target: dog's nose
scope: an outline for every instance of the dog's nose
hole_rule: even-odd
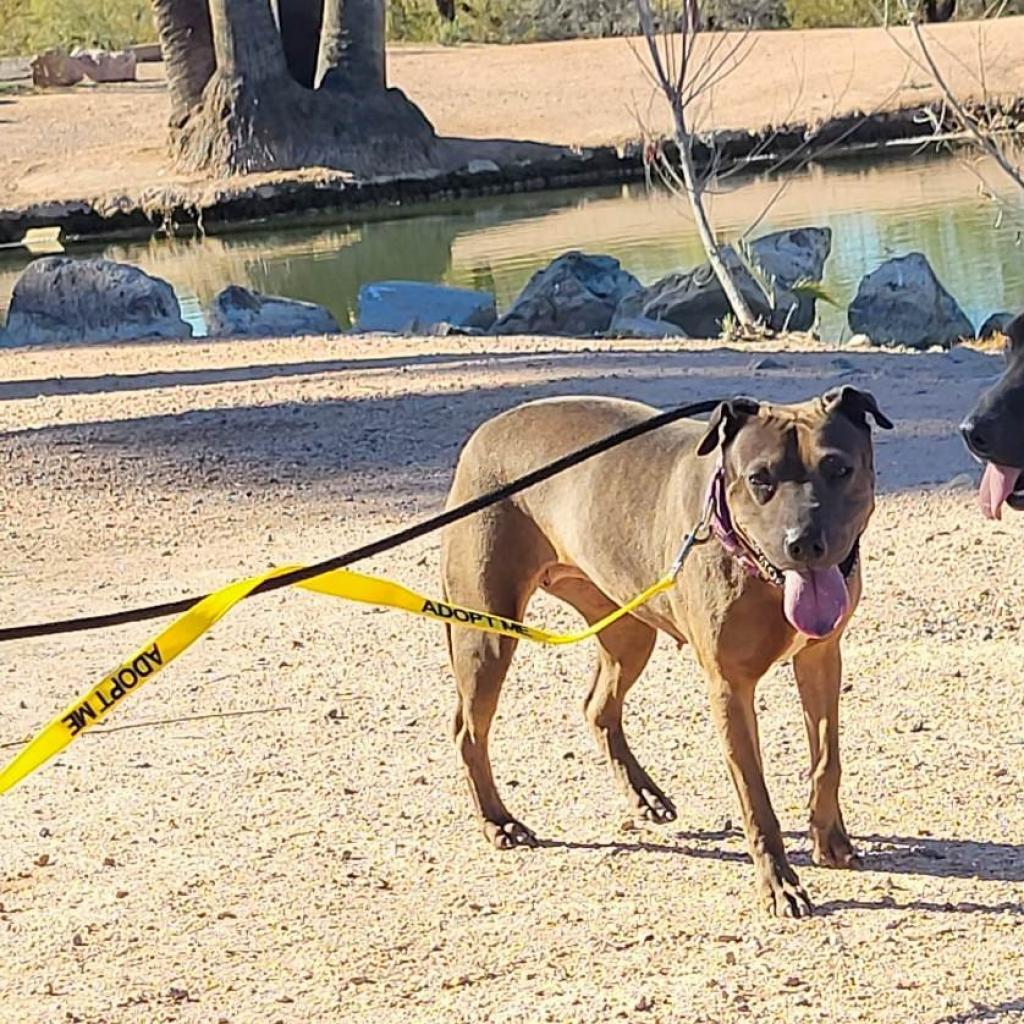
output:
[[[989,442],[985,432],[974,417],[970,416],[961,423],[960,430],[967,447],[978,456],[984,457],[989,451]]]
[[[795,530],[790,530],[786,532],[785,545],[785,550],[788,557],[795,562],[807,562],[822,558],[825,552],[825,545],[820,535],[807,532],[799,532]]]

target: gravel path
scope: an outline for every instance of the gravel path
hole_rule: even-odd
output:
[[[580,709],[594,651],[521,649],[496,724],[494,766],[511,806],[550,844],[543,850],[497,854],[476,831],[447,731],[455,697],[439,629],[418,619],[294,592],[249,601],[100,728],[0,800],[1,1020],[14,1022],[605,1021],[969,1022],[1018,1019],[1024,1010],[1019,928],[1024,907],[1024,748],[1020,729],[1022,520],[983,523],[962,473],[973,471],[953,426],[998,363],[991,357],[784,350],[763,370],[750,369],[762,353],[697,345],[604,345],[546,339],[424,340],[333,339],[0,351],[0,417],[5,546],[0,621],[11,623],[114,608],[201,591],[271,564],[324,557],[438,509],[461,441],[485,417],[531,396],[576,392],[627,395],[661,405],[738,391],[786,401],[847,381],[873,390],[899,429],[879,438],[880,507],[864,544],[866,594],[845,646],[848,688],[844,696],[845,818],[866,856],[862,873],[833,873],[808,865],[804,731],[792,681],[784,669],[765,679],[759,695],[767,776],[796,864],[820,914],[806,922],[777,922],[758,914],[732,793],[691,656],[663,642],[628,704],[627,725],[643,760],[677,803],[680,820],[662,830],[630,819],[586,733]],[[5,646],[0,742],[25,738],[150,633],[148,625]],[[366,567],[435,592],[438,543],[433,537]],[[575,618],[547,598],[532,605],[529,618],[566,629]]]

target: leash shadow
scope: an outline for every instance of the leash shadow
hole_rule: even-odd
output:
[[[887,897],[876,900],[830,900],[813,905],[816,916],[825,917],[857,911],[909,910],[935,914],[985,914],[1015,917],[1024,917],[1024,904],[1009,901],[987,904],[969,900],[944,902],[915,899],[903,901],[892,897]]]
[[[714,830],[716,831],[673,832],[674,842],[662,842],[639,839],[628,841],[615,840],[586,842],[564,839],[538,838],[539,848],[587,852],[606,852],[616,854],[631,854],[644,853],[737,863],[750,863],[746,852],[703,846],[699,844],[720,841],[741,834],[734,830]]]
[[[1016,998],[993,1004],[982,1004],[975,1001],[972,1009],[956,1014],[943,1016],[935,1020],[933,1024],[975,1024],[975,1022],[998,1021],[1024,1016],[1024,998]]]
[[[985,882],[1024,883],[1024,846],[973,839],[869,835],[852,837],[861,850],[862,865],[858,873],[968,879]],[[635,840],[582,842],[559,839],[541,839],[538,844],[543,848],[583,851],[609,852],[624,855],[653,854],[749,865],[747,852],[723,848],[724,842],[742,839],[741,831],[734,828],[709,831],[673,832],[670,841]],[[952,900],[906,899],[888,895],[877,899],[837,899],[816,904],[815,911],[821,916],[860,911],[913,910],[933,914],[987,914],[1024,917],[1024,902],[1009,900],[987,903],[974,900]],[[814,869],[809,853],[805,849],[791,850],[791,861],[798,870]],[[789,844],[807,840],[803,832],[784,833]],[[962,1020],[989,1020],[985,1017],[967,1017]]]
[[[943,878],[957,878],[1016,883],[1024,882],[1024,845],[970,839],[896,836],[872,834],[853,836],[854,844],[861,849],[861,873],[901,874]],[[632,853],[642,852],[741,862],[750,860],[745,851],[723,849],[721,844],[727,840],[742,840],[742,832],[736,828],[722,830],[672,831],[670,841],[651,841],[647,840],[582,842],[550,838],[538,841],[541,847],[574,850],[605,850]],[[790,849],[790,858],[795,867],[813,867],[810,855],[805,849]],[[790,831],[783,835],[790,845],[807,841],[806,833]]]

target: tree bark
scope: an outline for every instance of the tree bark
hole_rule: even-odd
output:
[[[439,160],[455,160],[455,150],[441,152],[431,124],[400,90],[383,88],[383,0],[360,0],[347,11],[356,24],[370,30],[332,35],[332,41],[342,43],[336,88],[305,89],[294,79],[287,64],[283,42],[269,0],[209,0],[216,67],[197,104],[171,133],[177,164],[183,171],[216,176],[319,167],[340,169],[362,178],[381,174],[420,173],[437,167]],[[361,66],[371,72],[350,79],[341,71]],[[333,5],[340,11],[340,0],[327,0]],[[364,25],[355,15],[365,12]]]
[[[288,71],[281,41],[268,0],[209,0],[215,54],[218,74],[228,78],[239,78],[251,83],[287,75]]]
[[[325,0],[319,64],[319,80],[322,88],[358,95],[368,91],[386,89],[385,41],[386,29],[384,0]]]
[[[279,166],[301,166],[292,144],[301,137],[300,127],[306,130],[300,110],[301,97],[313,95],[301,89],[289,73],[280,36],[269,0],[209,0],[216,69],[205,89],[201,105],[193,110],[176,139],[179,163],[187,170],[211,171],[217,174],[244,173],[273,169]]]
[[[679,152],[681,172],[700,240],[714,273],[741,328],[751,329],[756,326],[757,320],[739,286],[722,257],[722,251],[716,238],[703,202],[702,187],[696,174],[690,145],[691,137],[683,130],[677,117],[676,143]]]
[[[172,108],[171,122],[180,126],[189,111],[200,102],[204,88],[215,70],[215,63],[210,15],[207,0],[152,0],[154,20],[159,36],[167,76]]]
[[[687,123],[684,94],[693,85],[686,82],[686,63],[682,63],[682,71],[669,74],[659,48],[654,19],[649,0],[636,0],[641,29],[650,54],[654,80],[663,94],[673,115],[674,137],[679,156],[682,185],[692,212],[700,240],[712,269],[740,326],[745,329],[755,328],[757,322],[745,297],[726,263],[703,202],[704,182],[697,174],[693,157],[693,134]],[[697,34],[701,9],[699,0],[687,0],[683,5],[682,45],[680,59],[686,52],[688,44]],[[707,70],[703,64],[696,69],[697,79]]]
[[[955,12],[956,0],[924,0],[923,7],[924,21],[931,23],[939,23],[949,21]]]
[[[324,13],[324,0],[277,0],[278,22],[287,65],[292,76],[303,87],[311,89],[315,86],[317,74],[322,24]]]

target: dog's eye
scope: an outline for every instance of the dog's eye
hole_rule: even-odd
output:
[[[822,475],[831,480],[839,480],[848,477],[852,472],[852,466],[838,458],[832,457],[827,457],[821,463],[820,468]]]

